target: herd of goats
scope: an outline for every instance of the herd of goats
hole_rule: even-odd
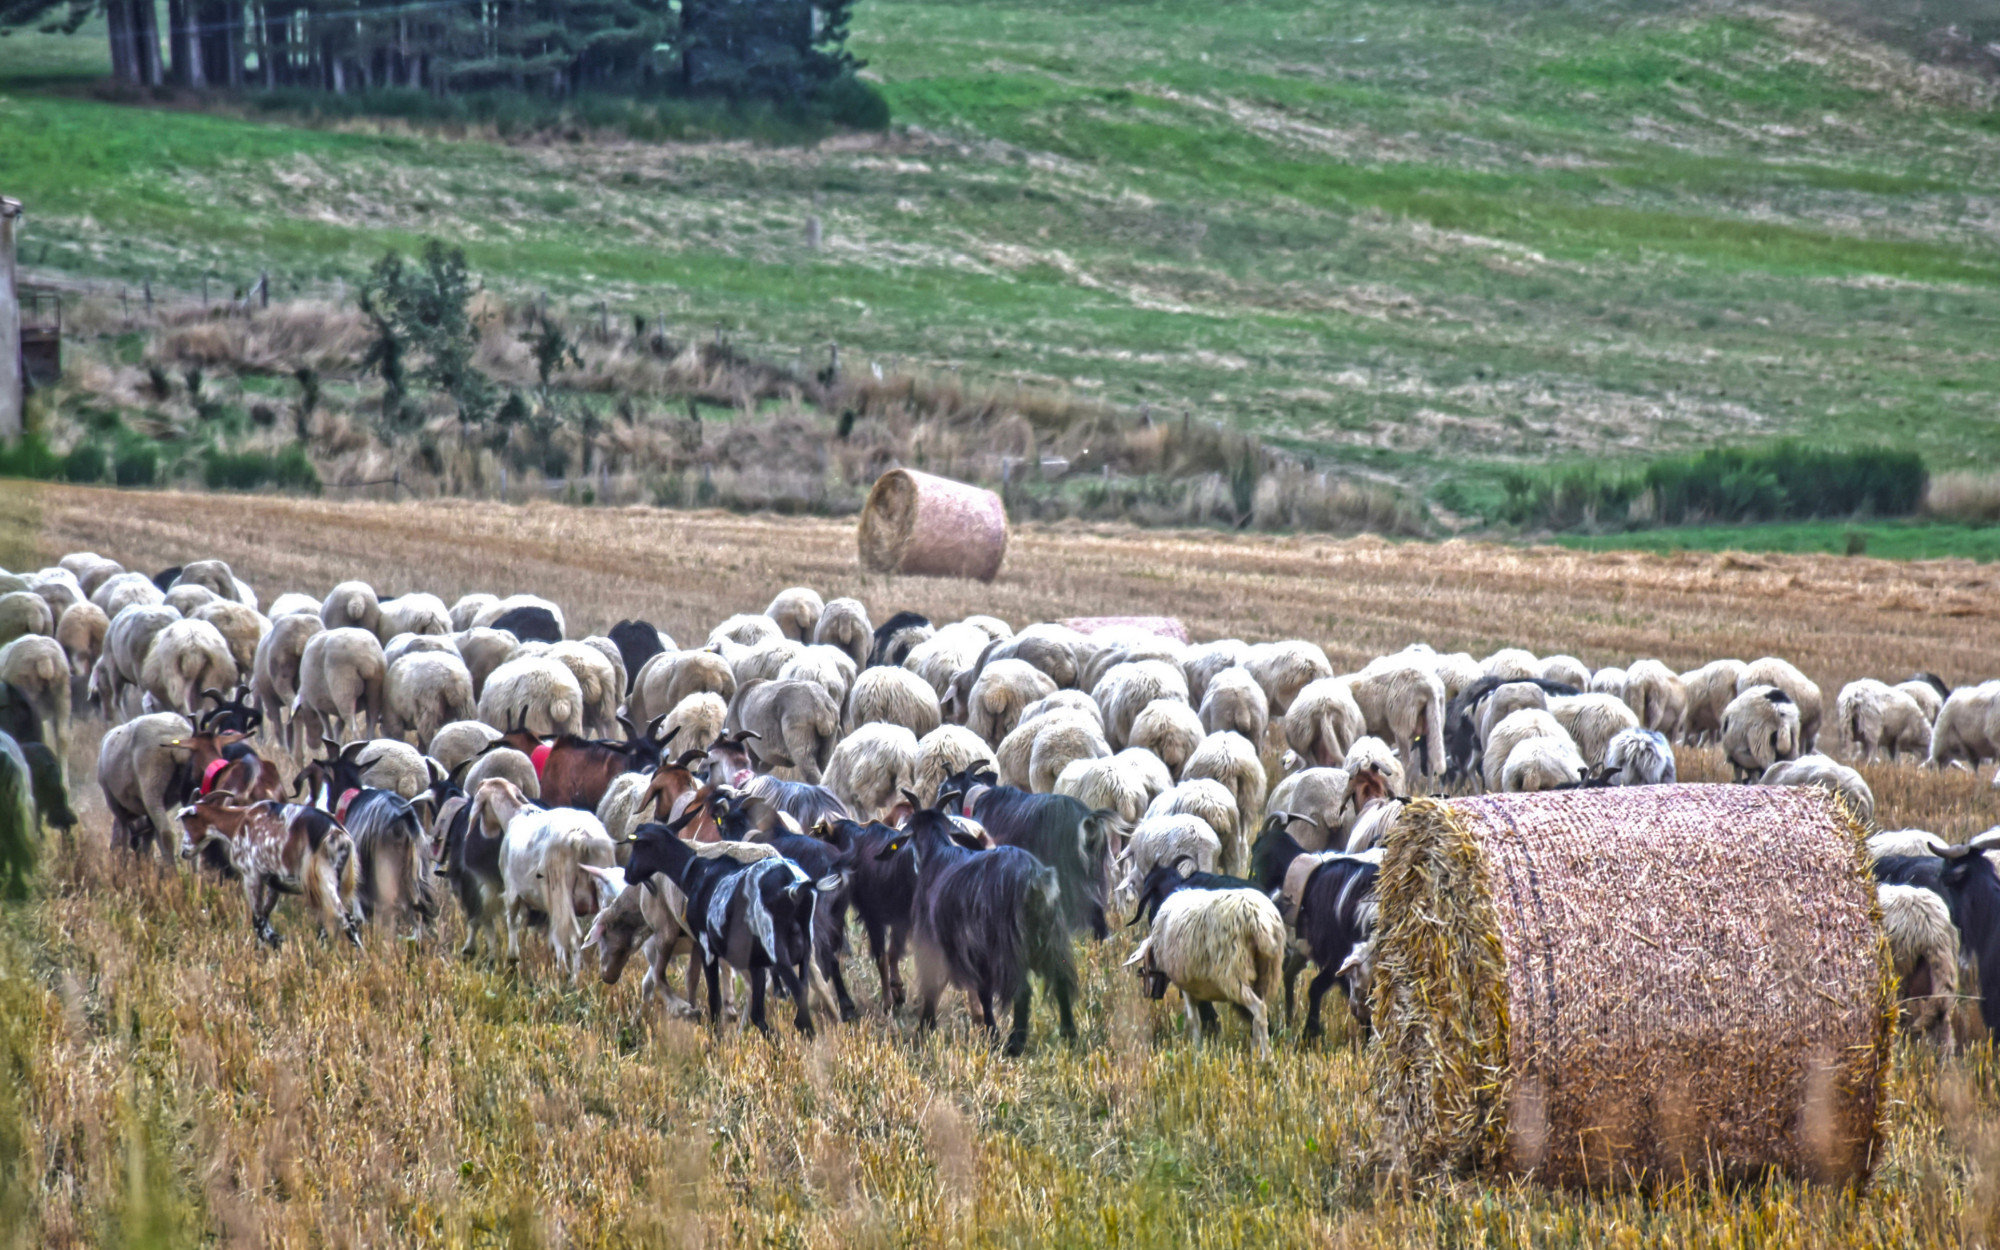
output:
[[[1413,786],[1438,794],[1674,783],[1676,743],[1718,746],[1740,782],[1827,787],[1872,828],[1875,800],[1851,762],[1879,757],[1972,769],[2000,756],[2000,680],[1951,689],[1935,677],[1849,683],[1827,709],[1818,686],[1784,659],[1718,660],[1683,674],[1654,659],[1593,671],[1574,658],[1506,649],[1480,660],[1414,645],[1343,676],[1310,641],[1192,643],[1168,618],[1092,618],[1014,628],[988,615],[940,625],[905,611],[876,624],[862,602],[791,588],[760,613],[729,617],[690,650],[642,620],[574,640],[558,605],[532,595],[381,598],[362,581],[261,601],[221,560],[203,560],[150,575],[83,552],[39,572],[0,576],[0,847],[73,828],[66,777],[72,713],[107,718],[96,768],[116,847],[242,882],[256,935],[274,947],[273,907],[297,894],[330,938],[360,942],[367,925],[423,936],[448,889],[464,912],[467,957],[539,932],[573,980],[590,950],[606,983],[643,952],[646,995],[720,1021],[748,981],[747,1022],[766,1032],[766,979],[794,1007],[797,1029],[858,1014],[843,971],[852,914],[860,920],[885,1013],[904,1005],[903,956],[914,955],[919,1019],[930,1026],[944,990],[957,987],[990,1032],[1011,1006],[1010,1055],[1025,1047],[1033,980],[1074,1037],[1075,939],[1108,937],[1115,909],[1146,931],[1129,961],[1153,998],[1176,986],[1196,1037],[1231,1003],[1268,1050],[1268,1006],[1311,964],[1304,1037],[1319,1034],[1322,997],[1337,984],[1365,1026],[1381,845]],[[1955,846],[1923,830],[1887,830],[1868,843],[1911,1029],[1953,1047],[1959,998],[1977,998],[1986,1030],[2000,1027],[2000,829]],[[685,1001],[668,985],[686,955]]]

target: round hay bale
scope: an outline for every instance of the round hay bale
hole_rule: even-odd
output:
[[[1088,635],[1107,630],[1117,630],[1146,633],[1171,639],[1185,645],[1191,641],[1184,624],[1177,618],[1160,616],[1106,616],[1067,618],[1059,623],[1079,633]]]
[[[1562,1186],[1707,1173],[1753,1179],[1771,1170],[1838,1183],[1865,1178],[1875,1158],[1897,991],[1859,826],[1820,790],[1683,785],[1515,794],[1410,803],[1390,833],[1379,879],[1372,996],[1378,1095],[1390,1159],[1413,1172],[1517,1173]]]
[[[895,468],[880,477],[871,490],[859,521],[858,540],[861,563],[871,571],[993,580],[999,570],[1007,543],[1006,513],[998,495],[985,489],[912,470]]]

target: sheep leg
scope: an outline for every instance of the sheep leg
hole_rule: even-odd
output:
[[[1011,1057],[1018,1056],[1024,1051],[1028,1032],[1031,1003],[1031,991],[1025,979],[1014,1000],[1012,1026],[1004,1048],[1004,1054]],[[987,1016],[989,1027],[994,1023],[989,1009]]]
[[[1198,1045],[1202,1039],[1203,1033],[1202,1024],[1193,999],[1184,994],[1181,996],[1184,1019],[1191,1043]]]
[[[1253,1042],[1258,1056],[1267,1058],[1270,1053],[1267,1009],[1262,999],[1246,987],[1244,991],[1248,1004],[1238,1004],[1239,1008],[1248,1015]]]
[[[1328,966],[1320,970],[1311,981],[1308,988],[1309,1002],[1308,1015],[1303,1037],[1309,1040],[1318,1038],[1322,1033],[1321,1013],[1323,997],[1337,977],[1337,966]]]

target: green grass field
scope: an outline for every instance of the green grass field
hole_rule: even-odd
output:
[[[2000,120],[1989,85],[1800,15],[1735,16],[1670,0],[1583,4],[1255,0],[1244,4],[871,0],[858,9],[855,43],[893,106],[892,133],[789,148],[738,142],[644,144],[609,136],[513,143],[360,123],[310,128],[251,117],[148,109],[93,99],[81,80],[102,69],[101,35],[0,40],[0,187],[29,205],[23,252],[31,276],[194,288],[206,273],[227,289],[270,267],[282,291],[353,283],[378,253],[435,233],[460,242],[494,287],[657,315],[690,334],[726,326],[737,341],[789,361],[838,339],[849,358],[1042,387],[1235,423],[1332,467],[1428,489],[1449,476],[1487,482],[1501,464],[1644,454],[1783,434],[1918,447],[1940,468],[2000,467],[2000,236]],[[824,246],[807,250],[804,221],[825,220]]]
[[[1808,553],[1845,553],[1895,559],[1963,558],[1984,561],[2000,560],[2000,527],[1927,522],[1891,523],[1802,522],[1787,524],[1676,527],[1608,535],[1556,535],[1551,540],[1561,545],[1588,550],[1640,550],[1665,553],[1684,551],[1725,551]]]

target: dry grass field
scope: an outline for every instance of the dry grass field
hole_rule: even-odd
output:
[[[636,981],[568,988],[536,957],[517,976],[457,960],[455,928],[419,947],[377,937],[361,955],[318,942],[287,907],[276,918],[291,940],[276,954],[255,948],[239,892],[122,863],[103,850],[103,813],[86,783],[80,843],[49,847],[40,899],[0,919],[0,1218],[16,1245],[829,1244],[1649,1246],[2000,1245],[2000,1071],[1988,1047],[1949,1061],[1914,1046],[1900,1049],[1885,1157],[1864,1193],[1840,1193],[1787,1182],[1580,1194],[1467,1182],[1410,1184],[1382,1174],[1374,1158],[1368,1062],[1350,1025],[1312,1051],[1281,1029],[1268,1062],[1254,1059],[1239,1028],[1198,1049],[1118,965],[1130,944],[1123,936],[1085,954],[1081,1045],[1065,1049],[1039,1019],[1024,1059],[1001,1060],[955,1011],[930,1039],[876,1012],[807,1043],[782,1026],[773,1044],[642,1013]],[[385,591],[531,590],[559,600],[580,629],[643,614],[683,641],[795,582],[944,617],[985,610],[1015,621],[1094,613],[1174,613],[1198,636],[1311,637],[1343,665],[1416,639],[1480,654],[1505,642],[1605,663],[1651,653],[1682,667],[1715,655],[1788,655],[1831,692],[1853,677],[1934,669],[1956,682],[2000,673],[2000,597],[1981,566],[1805,556],[1646,555],[1060,528],[1019,532],[996,584],[864,578],[846,525],[723,515],[458,504],[344,505],[286,499],[117,493],[8,483],[0,493],[0,565],[20,568],[87,547],[143,569],[218,555],[267,596],[362,575]],[[2000,803],[1984,777],[1869,767],[1883,823],[1962,835],[1994,824]],[[1684,752],[1683,778],[1714,779],[1723,771],[1712,753]],[[88,729],[73,764],[87,780],[95,730]]]

